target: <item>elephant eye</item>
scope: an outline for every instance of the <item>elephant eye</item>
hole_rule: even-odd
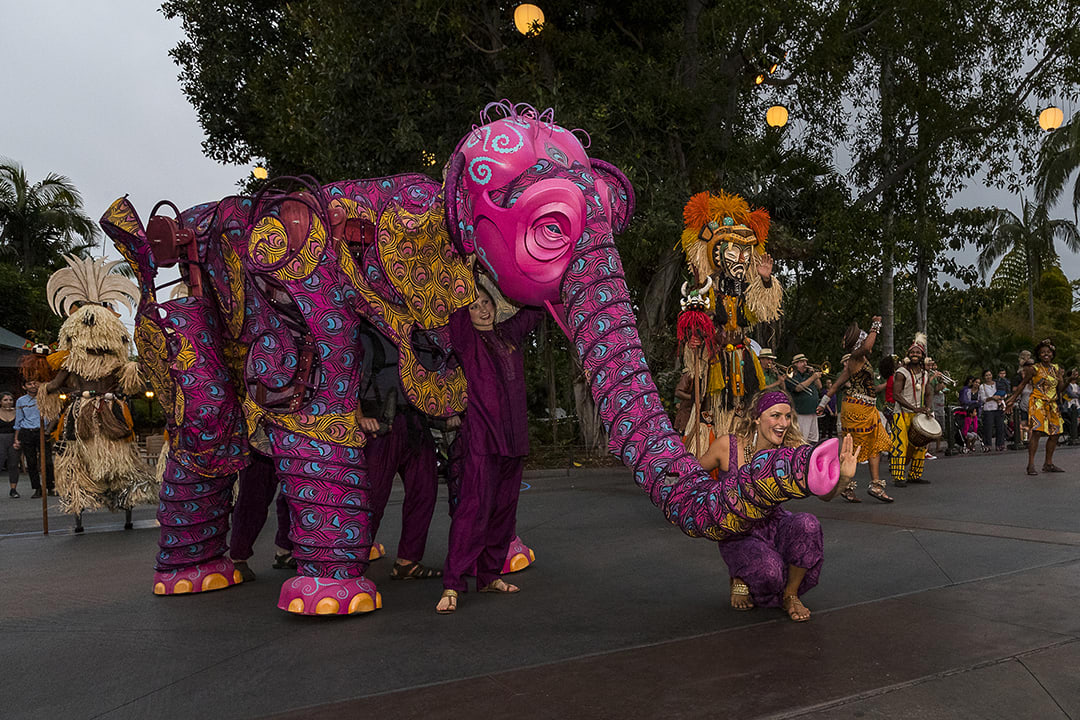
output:
[[[555,223],[551,223],[545,226],[545,227],[550,233],[555,234],[562,234],[561,227]]]

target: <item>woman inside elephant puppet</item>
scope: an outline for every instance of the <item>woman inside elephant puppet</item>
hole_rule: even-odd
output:
[[[522,342],[543,316],[542,310],[522,309],[504,322],[496,322],[496,302],[478,281],[476,301],[452,314],[449,323],[451,342],[465,374],[469,397],[460,428],[464,451],[458,505],[452,517],[443,580],[444,590],[435,611],[443,615],[456,611],[459,594],[467,590],[464,576],[475,566],[478,592],[509,594],[520,590],[499,577],[511,541],[515,535],[516,513],[524,460],[529,451]]]
[[[730,605],[737,610],[748,610],[758,605],[768,607],[782,607],[793,621],[803,622],[811,617],[800,597],[817,584],[823,560],[822,533],[817,517],[809,513],[793,513],[777,505],[745,533],[718,543],[721,554],[730,571]],[[705,471],[720,470],[722,480],[734,478],[742,467],[750,464],[759,451],[806,445],[793,414],[793,401],[785,391],[772,391],[757,394],[751,402],[747,416],[739,417],[734,434],[718,437],[699,458]],[[854,475],[857,464],[851,437],[847,436],[840,450],[840,477],[843,482]],[[822,499],[830,500],[836,488]]]

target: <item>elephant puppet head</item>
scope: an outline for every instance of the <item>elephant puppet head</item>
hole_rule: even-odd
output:
[[[560,285],[579,244],[596,242],[624,229],[633,213],[634,199],[631,184],[621,172],[605,162],[590,159],[576,134],[554,124],[551,110],[541,113],[526,105],[513,105],[506,100],[488,105],[483,114],[485,124],[475,128],[460,141],[450,161],[445,186],[448,228],[458,250],[464,254],[474,253],[505,295],[521,304],[536,305],[560,302]],[[502,113],[503,118],[487,121],[491,113]]]
[[[719,536],[722,512],[704,512],[692,490],[708,477],[672,428],[645,360],[622,267],[612,236],[624,230],[635,208],[633,190],[625,176],[610,164],[590,159],[575,135],[554,124],[551,112],[537,113],[532,107],[501,102],[484,109],[485,124],[472,130],[459,144],[448,165],[445,190],[448,229],[459,251],[475,253],[503,293],[517,302],[534,305],[550,303],[580,358],[600,415],[609,430],[610,450],[635,471],[635,480],[673,523],[689,534]],[[492,110],[501,111],[501,119],[486,121]]]

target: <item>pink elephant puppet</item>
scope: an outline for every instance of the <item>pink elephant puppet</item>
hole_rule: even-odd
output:
[[[504,101],[487,106],[483,124],[465,135],[450,158],[445,185],[418,174],[308,186],[308,191],[223,199],[199,225],[197,264],[222,317],[218,352],[230,361],[249,434],[274,461],[289,504],[298,576],[283,584],[278,607],[299,614],[345,614],[370,611],[382,605],[374,584],[364,576],[386,488],[373,488],[366,472],[365,439],[358,426],[361,355],[358,330],[362,317],[399,349],[398,363],[403,393],[418,410],[438,418],[463,412],[467,394],[460,368],[447,360],[451,351],[445,326],[451,312],[470,303],[476,293],[466,257],[472,253],[506,296],[525,305],[546,305],[571,340],[586,371],[601,416],[610,429],[611,450],[634,470],[636,484],[688,535],[721,539],[741,532],[768,508],[788,498],[826,492],[836,480],[836,467],[806,449],[778,451],[760,460],[732,486],[712,481],[682,445],[661,404],[643,355],[613,235],[624,230],[634,211],[634,194],[628,179],[612,165],[589,157],[575,134],[554,124],[552,114]],[[420,337],[433,352],[419,353],[414,345]]]

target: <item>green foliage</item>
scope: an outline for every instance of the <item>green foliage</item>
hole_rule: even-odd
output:
[[[49,275],[64,264],[62,254],[69,253],[79,255],[95,245],[100,232],[94,222],[83,212],[81,195],[67,177],[51,173],[38,183],[30,183],[23,168],[10,160],[0,163],[0,325],[18,334],[24,334],[31,329],[38,331],[41,339],[55,336],[61,321],[48,307],[45,290]]]
[[[668,381],[678,369],[674,337],[678,287],[686,277],[678,242],[687,197],[703,189],[736,191],[773,214],[769,247],[786,294],[783,320],[757,330],[757,339],[786,355],[796,351],[837,363],[842,327],[883,311],[878,279],[895,275],[896,332],[903,338],[913,334],[922,302],[929,308],[932,343],[955,339],[979,322],[978,309],[1002,313],[1016,286],[1016,256],[990,287],[962,291],[934,281],[937,269],[975,283],[975,269],[959,267],[946,256],[989,233],[985,210],[945,212],[949,199],[977,174],[1017,190],[1031,179],[1013,169],[1033,167],[1038,132],[1027,99],[1075,95],[1080,43],[1076,13],[1067,0],[906,0],[902,2],[803,0],[753,3],[713,0],[675,4],[653,0],[551,0],[543,5],[547,23],[537,37],[521,37],[511,25],[514,1],[372,0],[359,7],[330,0],[165,0],[163,14],[182,21],[186,37],[173,51],[182,86],[207,134],[205,149],[214,160],[242,163],[262,159],[275,175],[308,173],[325,180],[419,171],[435,175],[486,103],[503,98],[556,108],[557,123],[589,130],[592,154],[624,169],[636,189],[638,208],[630,229],[617,239],[649,364],[668,398]],[[530,409],[544,415],[548,404],[547,350],[539,342],[530,358]],[[570,410],[570,360],[556,351],[558,405]],[[792,125],[782,131],[764,127],[765,109],[778,101],[792,110]],[[994,261],[1018,247],[1004,235],[982,249]],[[1024,280],[1032,291],[1050,256],[1043,254]],[[772,64],[782,56],[779,69],[756,86],[753,79]],[[850,174],[836,171],[835,156],[852,165]]]

